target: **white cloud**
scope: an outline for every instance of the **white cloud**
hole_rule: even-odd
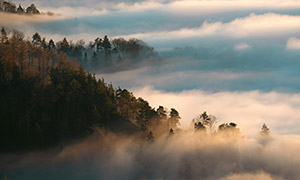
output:
[[[269,77],[273,74],[267,71],[261,72],[246,71],[242,72],[231,72],[227,70],[211,71],[206,71],[198,67],[205,64],[196,60],[182,59],[177,62],[173,59],[164,62],[167,64],[160,64],[160,67],[155,66],[151,67],[147,66],[133,70],[123,71],[111,73],[97,74],[98,79],[103,77],[108,82],[113,82],[115,86],[128,87],[143,87],[149,85],[159,88],[166,89],[180,89],[189,87],[198,88],[222,90],[227,87],[234,86],[234,82],[239,81],[243,81],[245,82],[259,79]],[[200,70],[192,70],[188,67],[193,67]],[[241,85],[247,86],[246,84],[242,83]],[[182,64],[184,61],[184,65]]]
[[[272,177],[272,176],[268,174],[263,172],[258,172],[260,173],[254,173],[256,174],[252,173],[254,174],[249,173],[233,174],[228,176],[224,178],[219,179],[221,180],[258,180],[256,179],[263,180],[285,180],[282,178],[276,177]]]
[[[251,134],[256,134],[260,129],[263,123],[266,123],[271,129],[274,132],[285,134],[295,133],[296,134],[300,132],[300,114],[299,110],[300,104],[300,94],[288,94],[273,92],[266,93],[258,91],[240,92],[228,92],[210,93],[199,90],[191,90],[179,92],[166,92],[153,89],[148,87],[133,90],[135,96],[144,98],[149,101],[150,105],[157,107],[160,105],[170,108],[175,108],[179,111],[182,118],[182,123],[184,128],[190,125],[191,120],[196,116],[206,110],[210,114],[215,115],[218,119],[219,123],[226,122],[236,122],[243,132]]]
[[[220,22],[213,23],[209,23],[205,22],[198,28],[194,28],[188,29],[190,28],[184,28],[177,30],[172,31],[154,32],[142,33],[126,35],[117,35],[120,36],[127,38],[133,37],[143,39],[150,41],[151,40],[157,40],[176,39],[186,38],[195,37],[199,37],[208,36],[216,34],[216,31],[218,31],[222,25]]]
[[[236,45],[235,45],[234,49],[237,50],[244,50],[252,48],[251,47],[251,46],[245,43],[241,43]]]
[[[149,42],[164,40],[175,40],[189,38],[218,37],[227,37],[237,39],[250,38],[272,37],[276,36],[276,38],[285,36],[289,37],[299,32],[300,30],[300,16],[283,15],[279,14],[269,13],[260,15],[252,14],[243,18],[237,18],[232,21],[227,23],[219,22],[210,22],[206,21],[198,27],[192,28],[183,28],[176,30],[154,31],[156,30],[143,33],[127,34],[126,33],[122,34],[122,33],[112,36],[112,38],[117,37],[123,37],[127,39],[134,37]],[[93,29],[88,26],[84,26],[83,30],[79,28],[78,33],[74,33],[67,36],[69,40],[70,39],[77,40],[83,37],[87,40],[92,40],[100,34],[106,34],[108,33],[106,29]],[[7,24],[11,23],[16,24],[23,24],[26,22],[42,22],[44,19],[27,19],[27,21],[12,21],[5,18],[0,17],[0,24]],[[238,50],[251,48],[248,44],[241,45],[238,47],[235,48]],[[61,39],[66,36],[64,35],[49,33],[49,37],[53,35],[59,39]],[[62,8],[61,11],[69,11],[66,9]],[[126,30],[119,29],[120,33],[121,32]],[[17,14],[13,16],[19,17]],[[103,11],[102,13],[108,13]]]
[[[46,7],[39,9],[43,12],[49,12],[47,11],[54,12],[56,13],[54,14],[58,14],[64,17],[64,18],[69,17],[78,17],[87,16],[100,15],[104,15],[108,13],[108,10],[104,9],[100,9],[100,10],[94,8],[88,7],[76,7],[63,6],[59,7],[55,7],[57,8],[51,7]]]
[[[300,48],[300,39],[295,37],[291,37],[293,38],[289,38],[286,45],[286,48],[290,50],[299,50]]]
[[[288,0],[287,1],[281,0],[250,0],[252,1],[246,0],[199,0],[201,1],[195,0],[180,0],[178,1],[174,1],[167,5],[168,6],[168,10],[177,14],[180,13],[181,15],[185,14],[193,14],[191,15],[200,14],[212,14],[225,12],[232,11],[240,11],[260,9],[262,10],[291,9],[296,9],[300,7],[300,1]]]
[[[103,1],[89,0],[84,4],[86,8],[90,8],[94,9],[101,11],[105,9],[110,10],[112,14],[116,11],[125,12],[141,12],[151,10],[156,10],[162,11],[176,15],[194,15],[213,14],[232,11],[236,11],[255,10],[270,10],[291,9],[295,9],[300,8],[300,1],[290,0],[254,0],[250,1],[246,0],[184,0],[168,1],[168,2],[159,0],[133,1]],[[77,7],[81,7],[82,3],[80,2],[65,0],[56,3],[63,7],[74,7],[79,10]],[[79,13],[79,15],[83,14],[77,11],[73,11],[75,14]],[[48,3],[42,3],[46,5],[50,3]],[[90,14],[88,11],[86,15]]]
[[[300,30],[300,16],[296,16],[277,14],[271,13],[267,13],[262,15],[251,14],[247,17],[243,18],[238,18],[231,22],[226,24],[223,24],[223,28],[225,28],[225,33],[230,36],[236,37],[259,36],[267,36],[280,35],[286,33],[294,33]]]
[[[234,38],[259,37],[286,36],[285,35],[296,33],[300,31],[300,16],[285,15],[279,14],[269,13],[258,15],[252,13],[248,16],[243,18],[237,18],[230,22],[226,23],[218,22],[214,22],[210,23],[206,21],[198,28],[184,28],[176,30],[170,31],[154,32],[142,33],[126,35],[119,35],[127,38],[134,37],[149,41],[160,39],[160,40],[173,39],[191,38],[195,37],[214,36],[222,36]]]

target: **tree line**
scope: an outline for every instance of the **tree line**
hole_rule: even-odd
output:
[[[33,43],[37,46],[39,46],[45,49],[50,49],[58,53],[63,52],[70,58],[76,58],[81,65],[86,69],[93,72],[100,71],[105,71],[121,70],[134,67],[145,61],[152,63],[159,62],[160,58],[159,57],[152,47],[149,47],[144,41],[133,38],[126,40],[123,38],[119,38],[109,39],[107,35],[102,38],[98,37],[93,41],[86,44],[84,40],[79,40],[75,43],[71,40],[69,41],[65,38],[55,43],[51,38],[48,42],[44,37],[43,39],[39,33],[35,33],[32,38]]]
[[[170,128],[176,129],[180,118],[179,114],[174,108],[168,113],[162,105],[157,109],[152,108],[147,101],[141,98],[136,98],[132,93],[125,89],[120,88],[114,88],[112,84],[108,84],[102,79],[96,79],[94,75],[86,71],[79,62],[74,59],[69,58],[68,54],[71,46],[66,46],[66,41],[59,42],[55,44],[51,42],[44,44],[38,33],[34,34],[32,39],[26,39],[22,32],[15,30],[7,31],[2,27],[0,41],[0,143],[0,151],[17,151],[44,148],[66,141],[87,136],[92,133],[97,128],[101,128],[108,131],[127,133],[140,133],[142,137],[150,139],[148,135],[158,136],[164,133],[168,133]],[[102,42],[103,51],[109,55],[111,49],[105,44],[106,38]]]

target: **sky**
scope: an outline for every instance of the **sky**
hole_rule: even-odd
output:
[[[98,78],[104,77],[107,82],[111,82],[115,87],[119,86],[132,90],[136,96],[140,96],[149,101],[152,106],[157,107],[163,105],[169,108],[175,107],[181,114],[183,127],[188,127],[191,119],[204,111],[216,116],[219,122],[235,121],[245,130],[252,132],[259,129],[263,123],[267,123],[277,134],[300,134],[298,107],[300,103],[300,1],[296,0],[191,0],[182,1],[178,0],[88,0],[84,1],[74,0],[23,0],[13,2],[27,6],[34,2],[42,12],[53,11],[56,15],[50,17],[45,15],[29,17],[25,16],[1,14],[0,19],[0,25],[21,30],[28,36],[37,31],[48,40],[52,37],[56,42],[64,37],[70,40],[76,41],[82,39],[88,42],[105,35],[112,37],[137,38],[143,40],[150,46],[154,47],[161,57],[161,64],[147,64],[134,69],[111,73],[95,72]]]

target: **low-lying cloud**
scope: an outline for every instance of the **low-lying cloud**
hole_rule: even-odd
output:
[[[180,39],[196,37],[222,36],[233,38],[265,37],[280,36],[284,36],[297,33],[300,29],[300,16],[285,15],[279,14],[269,13],[260,15],[254,14],[250,14],[249,16],[241,18],[237,18],[232,21],[227,23],[219,22],[209,22],[205,21],[200,27],[196,28],[183,28],[178,30],[157,32],[140,33],[136,34],[124,35],[124,37],[136,37],[144,40],[149,42],[157,40]]]
[[[251,47],[251,46],[245,43],[241,43],[234,46],[235,51],[236,50],[244,50],[252,48]]]
[[[14,27],[17,28],[24,25],[27,26],[33,25],[39,23],[43,23],[57,20],[62,19],[62,17],[57,15],[53,15],[51,16],[44,14],[46,15],[40,14],[42,15],[21,15],[8,13],[4,13],[0,12],[0,26],[10,27],[10,28]]]
[[[295,37],[291,37],[293,38],[289,38],[287,42],[286,48],[289,50],[300,50],[300,39]]]
[[[59,179],[69,180],[90,179],[113,180],[152,180],[156,179],[167,180],[196,180],[200,179],[215,180],[251,180],[255,179],[270,180],[298,180],[300,176],[299,170],[300,162],[299,154],[300,146],[299,136],[282,136],[272,135],[265,137],[261,137],[257,132],[255,137],[249,138],[240,134],[233,135],[221,134],[210,136],[190,130],[178,132],[169,137],[156,138],[153,144],[141,141],[138,137],[119,135],[109,133],[97,132],[92,136],[81,141],[58,149],[51,150],[44,152],[34,152],[21,155],[17,155],[13,154],[0,156],[1,170],[10,179],[16,180]]]

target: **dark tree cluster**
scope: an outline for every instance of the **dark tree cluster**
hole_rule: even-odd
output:
[[[106,84],[103,79],[96,79],[94,75],[86,72],[78,62],[69,58],[64,51],[69,48],[68,42],[64,41],[56,45],[51,39],[48,43],[37,33],[33,35],[32,40],[25,40],[23,33],[16,30],[8,31],[2,27],[0,39],[0,107],[1,111],[0,116],[0,151],[12,151],[42,148],[53,145],[63,141],[70,141],[73,139],[83,137],[92,133],[95,128],[101,128],[107,131],[130,133],[141,133],[145,134],[145,139],[152,141],[159,133],[160,126],[164,128],[164,133],[168,134],[171,127],[174,128],[179,122],[179,113],[174,109],[172,109],[168,119],[166,112],[162,106],[156,110],[150,106],[148,102],[141,98],[137,98],[128,90],[119,88],[115,89],[111,84]]]
[[[220,125],[219,124],[218,130],[221,131],[238,131],[237,127],[236,129],[237,125],[238,124],[231,122],[229,123],[224,123]]]
[[[110,39],[105,35],[103,39],[98,37],[92,42],[86,44],[84,40],[80,40],[75,43],[69,41],[65,38],[62,40],[55,43],[52,39],[48,42],[40,38],[38,34],[36,40],[40,43],[42,47],[50,48],[58,52],[63,52],[67,54],[71,58],[76,58],[81,64],[85,69],[96,72],[97,71],[114,71],[126,69],[135,67],[139,65],[139,63],[145,62],[151,63],[158,62],[159,58],[156,52],[152,48],[148,46],[142,41],[134,38],[127,40],[122,38]]]
[[[199,131],[205,130],[205,131],[207,130],[211,135],[214,131],[214,127],[216,123],[216,117],[207,114],[205,110],[204,112],[192,120],[193,124],[194,122],[194,127],[196,131],[201,130]]]
[[[266,126],[268,125],[264,124],[263,125],[261,129],[261,133],[260,131],[261,135],[265,136],[269,135],[270,131],[270,129]]]
[[[18,9],[15,4],[9,1],[1,0],[0,1],[0,12],[13,13],[22,14],[26,14],[30,15],[35,14],[40,14],[40,12],[36,7],[34,4],[32,4],[28,7],[26,9],[24,8],[19,4]]]
[[[194,127],[196,131],[205,132],[205,133],[207,132],[212,135],[217,133],[221,133],[224,132],[227,134],[234,134],[239,132],[239,129],[237,128],[237,124],[233,123],[234,122],[229,123],[225,123],[221,124],[218,126],[218,130],[214,130],[214,126],[216,123],[216,119],[214,116],[210,115],[207,114],[205,110],[202,114],[192,120],[193,124],[194,122]]]

